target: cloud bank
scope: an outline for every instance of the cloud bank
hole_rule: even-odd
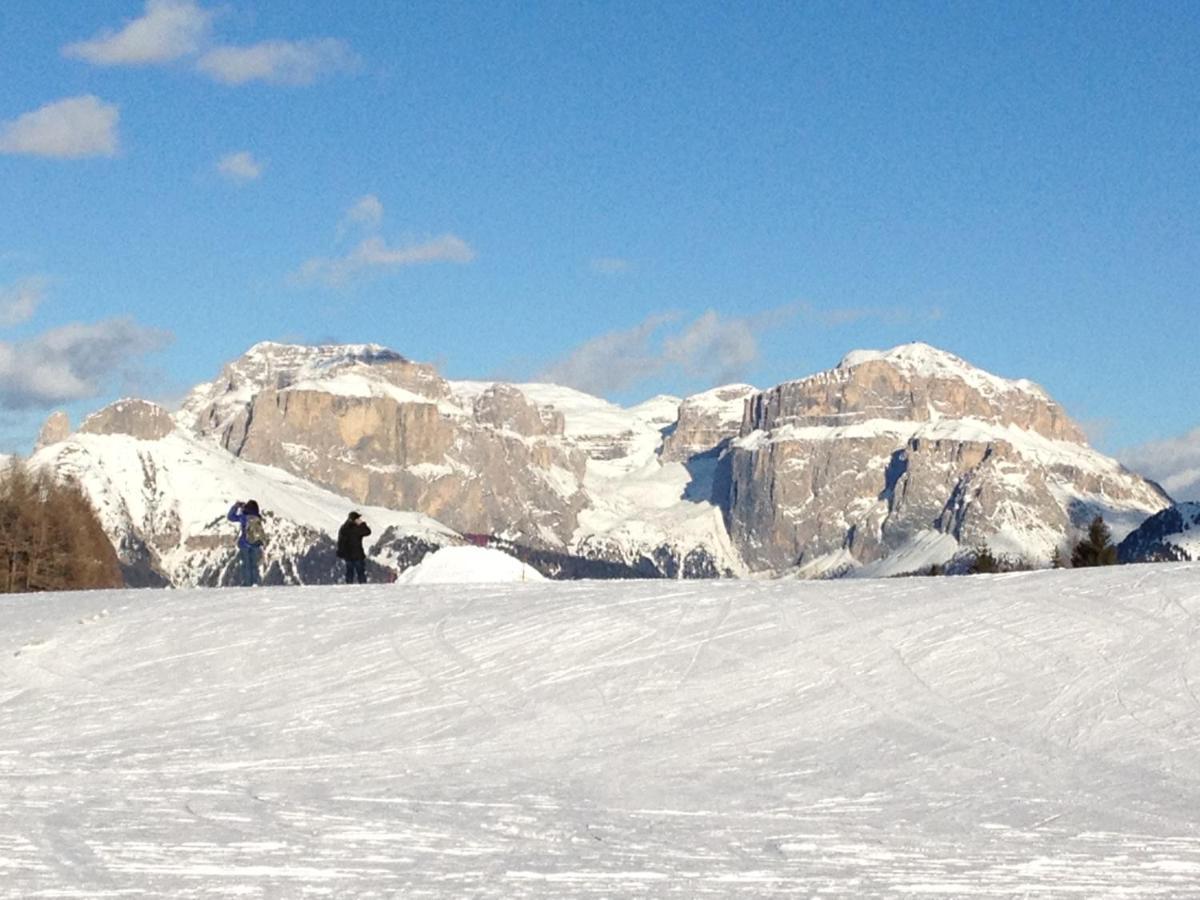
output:
[[[0,153],[29,155],[65,159],[75,159],[97,156],[115,156],[119,146],[117,130],[119,111],[116,105],[106,103],[91,94],[55,101],[8,122],[0,122]]]
[[[116,377],[134,377],[137,357],[165,347],[173,337],[167,332],[140,326],[129,319],[121,318],[90,324],[72,324],[48,331],[33,339],[22,342],[0,342],[0,408],[15,410],[41,407],[97,396]]]
[[[1200,502],[1200,426],[1179,437],[1148,443],[1131,449],[1120,454],[1120,461],[1129,468],[1156,481],[1177,501]]]

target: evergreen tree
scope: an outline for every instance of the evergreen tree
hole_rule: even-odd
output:
[[[1071,563],[1074,568],[1113,565],[1117,563],[1117,549],[1111,539],[1111,532],[1101,516],[1097,515],[1089,525],[1088,534],[1076,544],[1072,552]]]
[[[1060,569],[1065,567],[1065,563],[1062,551],[1060,547],[1056,546],[1050,559],[1050,567],[1053,569]]]
[[[993,574],[999,572],[1000,568],[999,563],[986,544],[977,549],[975,558],[970,569],[970,574]]]

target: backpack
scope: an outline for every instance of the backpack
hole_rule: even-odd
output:
[[[260,517],[252,516],[247,519],[245,533],[246,541],[252,545],[265,546],[267,543],[267,537]]]

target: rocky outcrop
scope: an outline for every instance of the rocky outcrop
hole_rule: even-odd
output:
[[[125,399],[116,402],[87,417],[79,429],[80,433],[90,434],[127,435],[141,440],[152,441],[166,437],[175,427],[170,413],[158,405],[143,400]]]

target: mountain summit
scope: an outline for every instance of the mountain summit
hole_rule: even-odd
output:
[[[396,569],[430,549],[478,533],[562,557],[588,558],[652,575],[709,576],[771,572],[892,574],[942,563],[981,543],[1040,565],[1094,515],[1103,514],[1119,537],[1170,503],[1158,488],[1087,446],[1083,431],[1033,382],[1002,379],[925,343],[847,354],[836,368],[762,391],[750,385],[727,385],[681,400],[664,396],[628,409],[559,385],[446,380],[434,368],[377,345],[301,346],[261,342],[192,392],[174,415],[141,401],[124,400],[91,416],[74,435],[58,419],[34,460],[78,477],[95,500],[127,565],[173,584],[216,583],[230,549],[221,541],[224,505],[254,495],[292,537],[274,575],[283,582],[322,578],[327,565],[311,555],[340,523],[339,506],[368,507],[393,527],[378,530],[372,558]]]

